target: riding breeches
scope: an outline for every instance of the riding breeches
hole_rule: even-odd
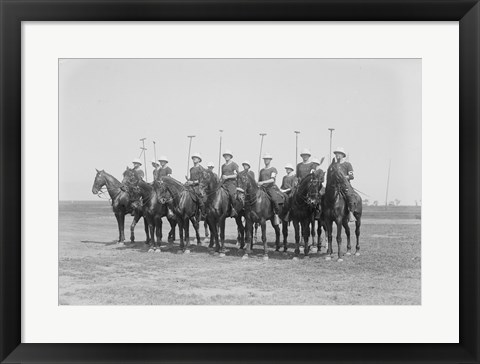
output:
[[[282,193],[278,188],[276,185],[274,185],[265,189],[270,198],[273,204],[273,209],[275,214],[278,214],[281,208],[281,206],[285,201],[284,195]]]
[[[235,202],[236,198],[236,190],[237,186],[235,181],[231,180],[226,180],[225,182],[224,180],[223,186],[228,193],[230,202],[231,205],[233,206]]]

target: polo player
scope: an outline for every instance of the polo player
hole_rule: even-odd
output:
[[[160,162],[160,166],[157,173],[156,179],[160,179],[160,178],[165,176],[169,176],[172,174],[172,170],[168,165],[167,167],[168,162],[168,158],[164,155],[158,159],[158,162]]]
[[[290,208],[290,198],[292,193],[292,189],[297,185],[298,181],[298,180],[294,172],[294,170],[293,166],[289,163],[285,165],[286,176],[283,177],[282,184],[279,190],[287,195],[287,201],[288,205],[287,212],[284,217],[283,220],[288,222],[289,220]]]
[[[297,182],[297,178],[295,174],[293,173],[294,169],[292,165],[289,163],[285,165],[285,170],[287,174],[283,177],[282,184],[280,188],[281,192],[286,193],[289,195],[292,189],[296,186]]]
[[[197,202],[199,207],[199,211],[201,216],[201,219],[205,219],[205,213],[203,197],[201,196],[199,186],[199,182],[205,169],[200,164],[202,160],[202,156],[198,152],[193,154],[191,158],[194,164],[190,169],[190,176],[185,185],[192,187],[194,191],[197,198]]]
[[[255,181],[255,174],[254,172],[250,170],[251,166],[250,162],[247,160],[246,160],[242,162],[242,166],[244,169],[239,173],[241,174],[245,174],[250,175]]]
[[[233,153],[229,150],[225,150],[223,154],[225,161],[221,168],[222,173],[221,178],[224,186],[228,192],[229,196],[229,200],[231,207],[231,213],[230,217],[234,217],[238,215],[234,207],[235,200],[236,196],[237,180],[237,176],[239,172],[239,168],[237,164],[233,160]]]
[[[214,176],[216,181],[218,182],[218,177],[217,173],[214,172],[215,165],[214,164],[211,160],[209,163],[208,161],[207,167],[209,171],[211,171]]]
[[[302,159],[302,162],[298,163],[296,167],[296,176],[299,182],[309,174],[311,173],[312,169],[312,164],[310,160],[311,154],[310,150],[306,148],[304,149],[303,149],[300,155]]]
[[[155,181],[157,178],[158,171],[160,164],[159,165],[158,161],[152,160],[151,162],[153,169],[154,167],[153,174],[153,180]]]
[[[349,222],[355,222],[356,219],[353,213],[355,211],[356,197],[352,186],[351,185],[350,181],[354,179],[353,167],[350,163],[345,160],[346,154],[344,148],[338,147],[334,152],[336,160],[340,165],[340,169],[345,178],[346,183],[344,192],[345,192],[346,197],[348,205],[349,213]]]
[[[279,225],[279,216],[280,206],[284,201],[284,197],[278,187],[275,183],[278,172],[276,168],[270,165],[273,158],[271,154],[267,153],[263,156],[265,167],[260,170],[258,186],[264,188],[271,199],[273,203],[274,220],[274,224]]]
[[[312,158],[312,169],[311,173],[319,180],[319,192],[321,197],[324,193],[323,183],[325,178],[325,172],[321,169],[320,164],[321,166],[321,161],[317,158],[313,157],[315,158]],[[318,220],[320,217],[321,212],[320,211],[318,207],[315,211],[315,213],[314,218]]]
[[[140,168],[142,165],[141,160],[137,158],[132,161],[134,167],[133,168],[134,171],[138,179],[142,179],[143,180],[145,175],[144,174],[143,170]]]

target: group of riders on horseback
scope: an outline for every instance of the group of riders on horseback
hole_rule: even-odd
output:
[[[345,149],[339,147],[334,150],[335,157],[328,171],[327,179],[335,183],[324,187],[325,173],[320,167],[323,161],[312,157],[311,152],[305,148],[300,155],[302,160],[295,168],[290,164],[285,165],[286,173],[279,188],[276,183],[278,171],[272,164],[273,156],[267,152],[263,157],[264,167],[260,170],[257,182],[249,160],[242,161],[242,171],[234,160],[232,151],[226,149],[223,154],[225,161],[221,168],[220,178],[213,170],[215,165],[210,161],[205,169],[201,164],[203,159],[200,153],[194,153],[191,157],[193,164],[186,182],[182,184],[171,177],[172,170],[168,165],[168,158],[164,156],[152,161],[154,182],[150,185],[143,181],[145,177],[140,159],[133,160],[133,168],[127,167],[121,189],[129,194],[132,214],[136,211],[145,217],[152,215],[149,225],[158,227],[153,200],[164,205],[162,215],[168,217],[174,231],[176,222],[180,225],[181,247],[184,248],[183,239],[184,232],[188,250],[188,233],[189,219],[193,224],[197,234],[197,242],[199,244],[198,223],[204,219],[211,232],[211,247],[215,244],[219,253],[218,233],[220,232],[221,250],[224,251],[225,218],[231,217],[236,219],[241,248],[245,247],[244,238],[246,233],[247,241],[252,242],[253,226],[262,225],[262,239],[266,251],[265,221],[270,220],[275,230],[277,251],[279,248],[280,230],[278,226],[283,220],[284,244],[284,251],[286,251],[286,238],[288,223],[293,220],[297,247],[297,254],[301,228],[305,243],[308,239],[310,223],[317,221],[319,225],[318,234],[322,225],[327,232],[331,254],[331,221],[337,222],[337,241],[340,245],[338,227],[343,225],[346,229],[349,252],[350,246],[348,222],[355,222],[361,215],[361,198],[352,187],[350,181],[354,179],[353,167],[346,159]],[[345,203],[337,212],[327,213],[331,217],[329,225],[325,211],[328,206],[323,204],[321,200],[330,201],[333,209],[341,196]],[[153,227],[150,231],[150,238],[156,247]],[[357,221],[357,254],[359,249],[358,240],[360,222]],[[324,196],[328,191],[332,192],[330,198]],[[245,217],[245,227],[241,222]]]

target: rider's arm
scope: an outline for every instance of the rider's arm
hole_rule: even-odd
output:
[[[347,179],[349,180],[353,180],[354,178],[353,168],[351,164],[349,163],[348,162],[347,169]]]

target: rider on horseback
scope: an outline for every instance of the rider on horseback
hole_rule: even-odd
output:
[[[225,150],[223,156],[226,162],[223,164],[221,169],[222,173],[221,180],[223,181],[223,185],[228,192],[231,208],[231,213],[230,217],[234,217],[238,215],[234,207],[236,196],[236,192],[237,184],[236,180],[239,169],[238,165],[232,160],[233,156],[232,152],[229,150]]]
[[[172,174],[172,170],[168,165],[167,167],[168,159],[166,156],[162,156],[157,160],[160,162],[160,166],[157,170],[157,172],[155,180],[159,180],[162,177],[166,176],[170,176]]]
[[[357,220],[356,219],[353,213],[355,210],[356,199],[355,194],[353,188],[349,182],[354,179],[353,168],[351,164],[345,160],[346,154],[342,147],[338,147],[334,152],[336,160],[340,164],[340,168],[345,178],[345,187],[344,191],[348,203],[349,215],[349,222],[353,222]]]
[[[260,187],[264,187],[271,200],[273,203],[274,221],[279,221],[278,215],[280,210],[280,206],[284,201],[284,197],[278,187],[275,183],[277,173],[277,169],[274,167],[270,167],[271,160],[273,159],[272,154],[266,153],[263,158],[265,164],[264,168],[260,170],[259,180],[258,185]]]
[[[197,152],[192,155],[192,159],[194,164],[190,169],[190,177],[186,183],[186,185],[192,187],[194,191],[196,196],[201,219],[205,219],[205,211],[203,198],[200,192],[199,183],[203,173],[205,170],[200,164],[202,160],[201,154]]]
[[[314,157],[313,159],[312,157],[312,170],[311,172],[319,182],[319,190],[320,196],[324,194],[323,184],[325,176],[325,172],[320,168],[321,163],[323,163],[319,159]],[[318,205],[315,211],[315,219],[320,219],[320,215],[321,213]]]
[[[209,163],[208,161],[207,167],[209,171],[211,171],[214,176],[216,181],[218,182],[218,177],[217,173],[216,173],[213,171],[215,167],[214,163],[211,160]]]
[[[303,149],[300,155],[302,157],[303,161],[297,164],[296,172],[296,176],[299,182],[309,174],[310,174],[313,168],[311,161],[310,162],[311,153],[307,148]]]
[[[135,184],[131,184],[127,183],[127,188],[129,193],[131,197],[131,204],[132,210],[131,214],[134,215],[134,211],[142,206],[141,195],[138,186]],[[144,172],[141,168],[142,164],[139,158],[132,160],[133,166],[133,171],[138,181],[143,180],[144,176]]]
[[[242,167],[243,165],[244,170],[243,170],[238,174],[247,174],[251,176],[253,180],[255,180],[255,176],[254,172],[250,170],[251,166],[250,162],[247,160],[246,160],[242,162]]]
[[[297,185],[297,181],[298,181],[296,176],[293,172],[294,170],[293,166],[289,163],[285,165],[285,168],[287,175],[283,177],[282,184],[280,188],[280,191],[287,194],[288,197],[290,197],[293,188]],[[289,218],[289,208],[287,208],[287,212],[283,219],[283,220],[288,222]]]
[[[153,180],[155,181],[157,178],[158,170],[160,165],[157,161],[153,160],[151,162],[153,169],[154,167],[153,174]]]

